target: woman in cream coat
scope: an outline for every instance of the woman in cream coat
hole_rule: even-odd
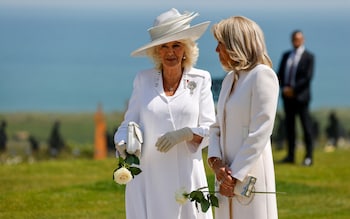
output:
[[[250,219],[277,219],[277,214],[276,194],[255,194],[251,201],[234,191],[235,186],[239,186],[249,175],[256,177],[255,190],[261,192],[275,192],[275,180],[270,138],[272,133],[277,106],[279,88],[276,74],[271,68],[272,64],[266,51],[263,33],[255,22],[245,17],[237,16],[226,19],[213,26],[213,33],[218,42],[217,50],[223,68],[229,72],[223,81],[217,107],[217,120],[210,130],[209,158],[208,162],[216,175],[216,185],[220,192],[219,199],[219,208],[215,210],[216,218],[223,219],[229,218]]]
[[[127,124],[131,121],[138,123],[143,131],[144,142],[141,150],[140,165],[141,173],[126,185],[126,219],[212,219],[211,208],[205,213],[195,207],[194,203],[188,202],[182,205],[176,202],[175,194],[183,188],[188,192],[207,185],[206,177],[202,157],[202,149],[208,145],[209,128],[215,119],[215,111],[211,88],[211,78],[209,72],[192,67],[198,58],[198,48],[194,41],[199,38],[206,29],[209,23],[207,22],[191,27],[187,24],[198,14],[192,13],[180,14],[175,8],[158,16],[154,27],[150,29],[152,42],[132,53],[133,56],[143,55],[147,54],[155,63],[155,68],[139,72],[134,81],[133,91],[124,120],[115,135],[115,140],[118,156],[122,156],[126,153],[124,143],[127,138]]]

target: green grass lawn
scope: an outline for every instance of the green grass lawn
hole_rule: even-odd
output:
[[[116,184],[112,180],[112,173],[117,164],[116,159],[111,158],[101,161],[95,161],[90,159],[80,158],[79,159],[55,160],[49,160],[31,163],[25,162],[14,165],[0,164],[0,218],[24,218],[28,219],[55,218],[75,219],[80,218],[125,218],[124,203],[124,187]],[[278,195],[278,204],[279,218],[284,219],[346,219],[350,218],[350,166],[348,162],[350,158],[350,149],[339,149],[329,154],[318,148],[315,153],[315,164],[311,167],[304,167],[299,164],[291,165],[285,165],[275,164],[277,190],[286,193]],[[285,151],[274,151],[276,161],[284,156]],[[207,168],[211,187],[213,182],[213,175]],[[298,156],[301,163],[302,150],[300,148]]]
[[[0,218],[31,218],[35,219],[44,218],[105,218],[125,218],[124,209],[124,187],[116,184],[112,179],[112,173],[117,164],[116,159],[109,159],[102,161],[97,161],[85,159],[79,159],[75,160],[58,160],[44,161],[30,164],[26,163],[15,165],[4,165],[0,166],[0,173],[1,177],[0,182]]]
[[[304,154],[299,149],[299,164],[293,165],[275,164],[277,190],[287,192],[287,195],[278,195],[278,201],[279,217],[285,219],[299,219],[305,218],[312,219],[316,218],[329,219],[341,219],[350,218],[350,166],[348,162],[350,157],[350,149],[340,149],[331,153],[326,153],[319,148],[315,153],[315,164],[311,167],[305,167],[300,165]],[[286,153],[283,152],[274,152],[275,159],[280,158]]]
[[[112,156],[102,161],[92,161],[93,147],[94,126],[93,113],[69,113],[65,114],[45,113],[0,113],[0,119],[6,119],[8,123],[7,130],[9,138],[8,153],[4,156],[0,156],[0,218],[50,219],[61,218],[67,219],[94,218],[125,219],[124,187],[113,182],[112,173],[117,165],[117,160]],[[340,149],[330,153],[324,152],[325,138],[323,131],[327,122],[327,116],[330,109],[325,109],[312,112],[314,116],[319,121],[321,134],[315,152],[315,164],[311,167],[304,167],[300,165],[303,155],[303,148],[299,148],[297,165],[275,165],[277,190],[286,193],[278,195],[278,210],[280,219],[350,219],[350,211],[350,152],[349,143]],[[67,150],[62,152],[58,159],[50,159],[47,152],[47,141],[53,122],[57,119],[61,121],[61,128],[62,134],[68,145]],[[18,135],[24,132],[34,136],[40,141],[40,150],[34,163],[28,156],[28,142],[24,139],[18,139]],[[122,113],[106,113],[107,128],[110,132],[121,123]],[[350,130],[350,118],[349,109],[337,109],[337,113],[346,130]],[[286,153],[282,151],[274,151],[274,160],[281,160]],[[210,187],[213,187],[214,175],[206,166]],[[22,160],[16,160],[16,155],[24,155]],[[73,153],[79,151],[78,155]]]

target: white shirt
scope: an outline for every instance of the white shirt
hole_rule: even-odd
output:
[[[292,74],[290,84],[292,86],[294,86],[295,82],[295,75],[297,67],[299,63],[301,57],[305,49],[305,48],[303,45],[301,46],[292,52],[291,52],[287,61],[286,68],[285,81],[288,82],[290,77],[290,74]],[[292,72],[291,70],[292,67]]]

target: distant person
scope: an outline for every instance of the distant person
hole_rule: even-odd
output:
[[[118,130],[116,129],[111,132],[107,130],[106,133],[106,135],[107,149],[108,154],[114,155],[115,153],[114,135],[114,133]]]
[[[327,142],[328,146],[336,148],[338,145],[338,141],[340,137],[340,127],[339,120],[336,115],[336,113],[332,111],[329,115],[328,118],[328,123],[326,129]]]
[[[128,139],[128,122],[133,121],[140,125],[144,135],[140,161],[141,174],[137,175],[126,187],[126,218],[131,219],[211,219],[213,214],[210,207],[206,213],[196,209],[195,203],[190,202],[180,205],[174,198],[175,192],[184,187],[188,191],[208,186],[207,182],[202,154],[202,149],[208,146],[209,128],[215,119],[215,110],[211,87],[211,77],[209,72],[194,67],[199,55],[199,50],[196,42],[207,29],[209,22],[205,22],[193,26],[189,25],[193,19],[198,16],[198,13],[190,12],[181,13],[174,8],[163,13],[156,18],[153,27],[148,29],[151,37],[151,42],[133,52],[131,56],[147,56],[155,63],[151,69],[141,71],[136,75],[133,86],[133,90],[124,119],[117,131],[114,138],[118,156],[125,156],[125,143]]]
[[[291,38],[293,49],[284,53],[281,60],[278,73],[282,95],[283,104],[285,113],[287,138],[288,152],[287,156],[280,162],[285,163],[295,163],[296,133],[296,117],[299,116],[302,125],[304,141],[306,149],[306,153],[303,161],[303,165],[310,166],[313,164],[313,134],[312,121],[309,110],[309,107],[311,99],[311,84],[314,72],[314,55],[305,48],[304,43],[304,38],[303,33],[299,30],[297,30],[292,33]]]
[[[2,153],[6,152],[7,146],[7,142],[8,138],[7,137],[6,128],[7,124],[5,120],[2,120],[0,124],[0,153]]]
[[[107,146],[106,131],[107,133],[105,118],[103,113],[102,106],[100,103],[96,112],[94,116],[95,124],[94,146],[94,159],[98,160],[107,158]]]
[[[60,123],[59,121],[55,121],[49,138],[49,146],[50,154],[52,157],[56,157],[64,147],[65,145],[65,143],[61,135],[60,130]]]
[[[319,123],[317,119],[316,118],[311,116],[312,124],[313,141],[314,146],[316,142],[317,143],[319,137],[320,131]]]
[[[38,141],[34,136],[30,135],[28,139],[28,140],[30,144],[31,152],[35,154],[39,151],[39,143]]]
[[[286,134],[285,121],[284,117],[280,114],[282,113],[277,113],[276,116],[276,120],[275,124],[277,125],[276,128],[273,133],[272,137],[273,143],[274,143],[277,150],[282,150],[284,147],[285,142],[286,138]]]

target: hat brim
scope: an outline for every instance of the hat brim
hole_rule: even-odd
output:
[[[138,56],[145,56],[147,55],[146,51],[150,48],[159,45],[166,43],[183,39],[190,39],[194,41],[200,38],[204,33],[208,27],[210,23],[211,22],[207,21],[193,26],[187,29],[168,35],[155,40],[137,49],[131,53],[131,56],[137,57]]]

